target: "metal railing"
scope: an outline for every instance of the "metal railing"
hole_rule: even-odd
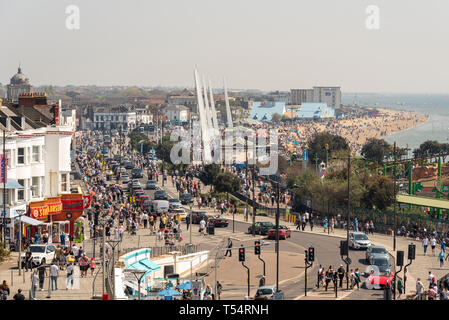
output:
[[[149,247],[151,250],[150,255],[151,259],[162,255],[168,254],[171,252],[176,251],[181,252],[181,255],[184,255],[194,253],[201,251],[201,246],[197,244],[186,244],[182,245],[172,245],[157,246]],[[142,249],[138,247],[135,247],[131,248],[122,248],[120,253],[121,255],[140,249]]]

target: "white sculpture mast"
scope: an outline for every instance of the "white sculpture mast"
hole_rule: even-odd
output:
[[[226,80],[224,78],[224,91],[226,107],[227,117],[227,127],[229,128],[233,128],[233,125],[231,112],[230,108],[228,95],[227,92]]]
[[[195,83],[197,95],[198,111],[200,119],[201,137],[203,138],[201,139],[203,146],[203,164],[207,164],[211,162],[211,151],[209,141],[208,127],[206,121],[207,117],[202,94],[202,89],[201,84],[199,81],[197,70],[195,69],[194,73]]]

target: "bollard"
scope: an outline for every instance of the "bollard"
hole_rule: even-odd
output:
[[[13,270],[11,270],[11,286],[13,286],[14,285],[13,280],[14,276],[13,278]]]

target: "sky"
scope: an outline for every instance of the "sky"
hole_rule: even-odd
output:
[[[341,86],[342,92],[449,93],[449,77],[449,1],[445,0],[316,0],[312,1],[296,0],[131,0],[123,1],[97,0],[0,0],[0,82],[5,85],[16,72],[20,60],[23,73],[30,78],[32,85],[100,85],[179,86],[194,87],[193,71],[196,66],[200,73],[210,77],[213,87],[220,88],[225,76],[229,88],[271,90],[288,90],[292,88],[310,88],[314,86]],[[80,30],[69,30],[66,26],[66,8],[70,5],[77,5],[80,15]],[[379,29],[367,29],[366,22],[370,15],[365,11],[370,4],[379,7]]]

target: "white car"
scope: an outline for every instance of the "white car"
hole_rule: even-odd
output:
[[[33,244],[35,245],[30,245],[29,248],[32,254],[32,260],[33,266],[37,266],[43,263],[43,264],[47,263],[51,263],[55,257],[55,252],[56,248],[54,245],[50,244]],[[24,266],[25,260],[25,253],[22,253],[21,256],[22,266]]]
[[[349,235],[349,247],[355,249],[366,249],[371,246],[371,242],[365,233],[361,232],[351,232]]]
[[[174,209],[171,211],[175,217],[178,213],[181,217],[181,220],[184,221],[185,221],[186,218],[188,214],[183,208],[178,208],[180,209]]]

